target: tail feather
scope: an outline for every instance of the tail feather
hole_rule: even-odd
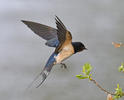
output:
[[[36,75],[36,77],[33,81],[29,86],[29,89],[32,85],[36,85],[35,86],[37,89],[40,85],[41,87],[41,85],[45,80],[49,74],[54,64],[55,60],[54,56],[55,56],[54,52],[50,57],[46,65],[43,70],[40,74],[39,73],[37,77]]]
[[[37,89],[40,85],[41,87],[41,85],[45,80],[49,74],[50,73],[46,70],[45,70],[41,73],[40,77],[41,75],[42,78],[40,82],[36,87]]]
[[[32,86],[37,88],[41,86],[41,85],[45,80],[49,74],[51,70],[47,70],[45,67],[42,72],[36,76],[34,80],[32,82],[28,87],[29,88]]]

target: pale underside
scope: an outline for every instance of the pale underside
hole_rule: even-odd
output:
[[[64,60],[65,60],[73,54],[74,54],[74,50],[72,44],[69,44],[65,46],[64,47],[57,56],[55,56],[56,61],[55,64],[59,64],[60,63]]]

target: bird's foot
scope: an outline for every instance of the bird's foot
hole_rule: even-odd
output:
[[[61,68],[67,69],[67,67],[65,63],[59,63],[61,64]]]

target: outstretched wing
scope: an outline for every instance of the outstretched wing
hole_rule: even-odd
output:
[[[60,51],[61,51],[62,47],[67,44],[70,43],[71,43],[72,39],[72,37],[71,33],[67,30],[65,26],[60,19],[56,16],[55,20],[56,20],[57,31],[58,41],[59,39],[59,44],[55,51],[56,53]]]
[[[34,22],[30,21],[21,20],[24,24],[28,26],[34,33],[46,40],[47,40],[46,45],[50,46],[51,47],[56,47],[57,44],[58,46],[57,42],[58,44],[57,30],[56,29],[49,26]]]
[[[39,86],[41,86],[41,85],[45,80],[49,74],[54,64],[55,60],[54,56],[56,56],[56,55],[54,52],[50,57],[45,66],[41,73],[38,75],[30,85],[29,87],[33,85],[35,85],[37,89]]]

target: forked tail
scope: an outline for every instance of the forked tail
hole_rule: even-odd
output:
[[[37,89],[40,85],[41,87],[41,85],[45,80],[49,74],[54,64],[55,60],[54,56],[55,56],[57,55],[53,53],[50,57],[46,64],[46,65],[40,74],[39,73],[37,77],[36,75],[36,77],[33,81],[29,86],[28,88],[29,88],[34,84]]]

